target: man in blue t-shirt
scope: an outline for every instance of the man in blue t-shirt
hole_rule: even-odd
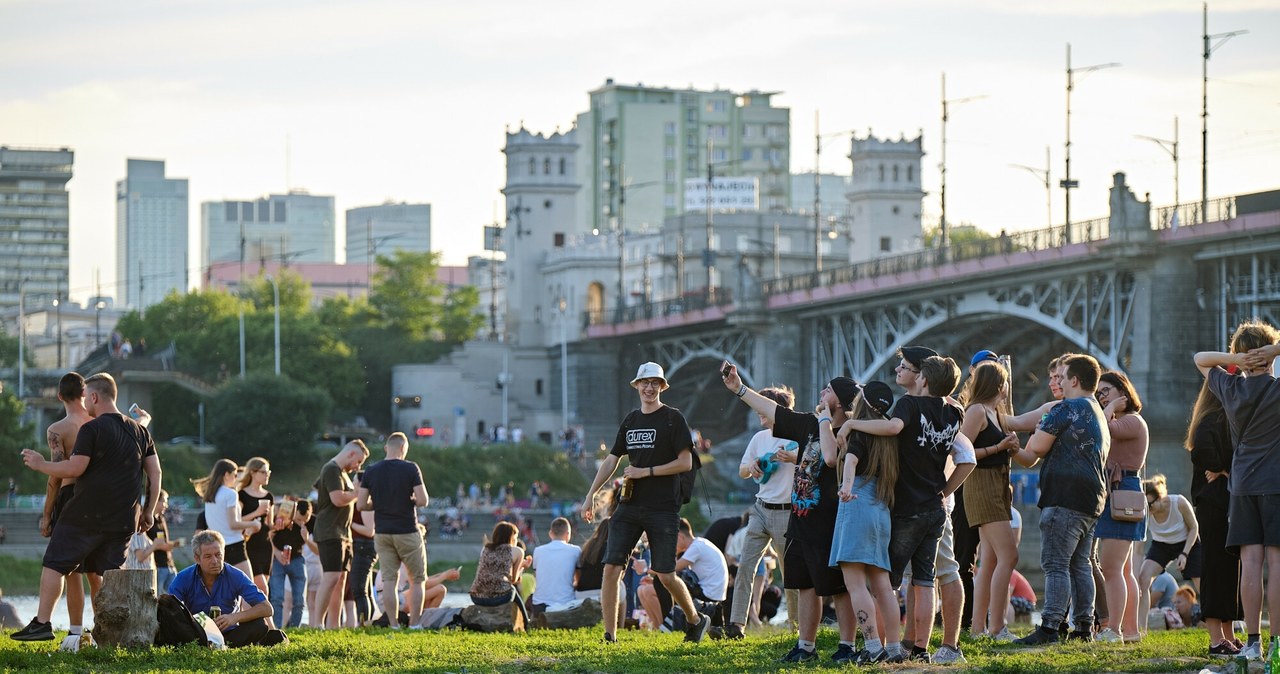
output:
[[[1036,645],[1058,642],[1059,626],[1066,618],[1069,599],[1073,610],[1075,629],[1070,638],[1091,641],[1096,590],[1089,558],[1093,547],[1093,528],[1106,503],[1105,462],[1112,442],[1104,415],[1093,395],[1102,369],[1092,356],[1072,355],[1059,363],[1064,400],[1046,414],[1026,446],[1012,456],[1019,464],[1030,468],[1043,459],[1040,478],[1041,494],[1038,504],[1042,511],[1040,521],[1042,536],[1041,564],[1045,575],[1045,599],[1041,625],[1036,631],[1015,642],[1020,645]]]
[[[357,503],[360,510],[375,512],[374,544],[383,574],[382,607],[392,629],[398,625],[398,572],[402,562],[410,575],[409,625],[417,625],[422,612],[426,577],[425,541],[418,528],[416,508],[428,505],[428,496],[418,464],[404,460],[408,447],[407,437],[400,431],[389,436],[384,446],[387,458],[367,468],[358,491]]]
[[[225,544],[221,534],[213,530],[196,532],[190,543],[196,563],[178,573],[169,585],[168,592],[182,601],[193,614],[209,612],[212,607],[217,607],[221,613],[213,619],[226,639],[227,646],[234,648],[251,645],[272,646],[289,642],[281,630],[268,628],[267,619],[273,615],[273,609],[267,598],[256,586],[250,577],[234,566],[224,564]]]

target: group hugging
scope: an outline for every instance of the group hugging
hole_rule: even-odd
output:
[[[621,499],[612,500],[602,588],[615,587],[628,566],[659,581],[686,617],[685,640],[699,642],[714,623],[716,636],[742,639],[752,598],[753,573],[770,543],[780,552],[785,590],[798,596],[792,609],[799,639],[781,662],[814,661],[824,602],[832,603],[841,639],[832,661],[861,664],[915,660],[941,664],[965,662],[958,638],[964,621],[973,637],[1039,647],[1067,640],[1137,643],[1145,634],[1152,579],[1169,567],[1195,583],[1184,590],[1201,601],[1196,615],[1209,631],[1209,655],[1262,658],[1260,630],[1264,562],[1272,579],[1280,576],[1280,387],[1274,386],[1273,361],[1280,356],[1280,331],[1252,319],[1237,327],[1227,352],[1197,352],[1192,363],[1205,378],[1185,435],[1193,476],[1190,500],[1168,492],[1163,475],[1142,480],[1149,442],[1140,397],[1125,372],[1103,369],[1090,354],[1066,353],[1047,364],[1052,401],[1018,415],[1010,409],[1010,360],[985,349],[972,356],[965,379],[955,361],[924,346],[900,346],[894,384],[836,376],[821,389],[814,412],[794,411],[794,393],[782,385],[755,391],[743,383],[735,365],[725,360],[719,373],[727,390],[758,415],[762,429],[747,446],[738,474],[761,483],[747,519],[731,606],[694,602],[679,552],[680,475],[693,469],[688,426],[680,412],[659,400],[669,383],[658,363],[644,363],[633,381],[641,406],[626,417],[583,502],[583,518],[592,521],[596,498],[626,455]],[[1045,584],[1041,623],[1019,639],[1005,621],[1018,552],[1010,473],[1012,463],[1039,469],[1040,559]],[[619,593],[602,592],[605,643],[617,641]],[[1280,581],[1271,582],[1266,594],[1270,614],[1280,616]],[[928,651],[939,600],[942,618],[941,646]],[[966,615],[962,564],[972,573],[971,611]],[[632,564],[632,550],[647,537],[648,564]],[[1242,642],[1233,631],[1233,622],[1242,618],[1247,631]],[[1152,541],[1144,557],[1137,548],[1150,532]],[[905,616],[897,594],[907,580]]]

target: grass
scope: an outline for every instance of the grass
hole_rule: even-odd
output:
[[[0,554],[0,586],[7,595],[20,595],[37,594],[42,564],[41,558],[26,559]]]
[[[473,633],[459,631],[415,633],[374,629],[322,632],[305,629],[290,632],[291,645],[273,649],[254,648],[231,652],[211,652],[192,647],[133,651],[96,650],[75,654],[57,652],[57,641],[23,644],[0,637],[0,671],[82,672],[206,672],[232,669],[245,672],[287,671],[293,674],[363,674],[367,672],[635,672],[695,672],[704,673],[771,672],[786,669],[775,661],[794,644],[794,634],[778,628],[752,635],[743,641],[684,644],[680,635],[633,632],[622,633],[616,645],[601,644],[598,630],[536,631],[526,635]],[[1107,671],[1140,672],[1195,672],[1208,663],[1206,632],[1194,629],[1171,632],[1153,632],[1142,644],[1074,644],[1034,650],[1021,650],[984,640],[962,643],[969,664],[957,666],[883,666],[873,671],[913,671],[1059,674]],[[795,669],[837,670],[828,658],[838,642],[835,631],[823,630],[819,637],[820,661],[814,665],[799,665]]]

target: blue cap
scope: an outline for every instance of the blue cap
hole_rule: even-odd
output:
[[[993,351],[984,349],[975,353],[971,360],[970,366],[975,367],[980,364],[987,361],[994,362],[998,362],[998,356]]]

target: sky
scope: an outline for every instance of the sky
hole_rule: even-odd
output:
[[[191,259],[198,260],[200,201],[254,198],[296,187],[336,198],[338,259],[344,259],[344,210],[389,200],[432,203],[432,243],[450,265],[482,252],[482,227],[501,213],[504,129],[567,130],[605,79],[658,86],[780,91],[773,104],[791,109],[792,171],[812,171],[815,109],[824,134],[848,130],[890,138],[924,133],[925,226],[938,218],[942,72],[946,73],[948,100],[982,97],[951,105],[947,131],[948,221],[999,232],[1046,226],[1043,179],[1012,164],[1043,167],[1048,146],[1054,186],[1063,174],[1067,43],[1076,69],[1117,61],[1122,67],[1077,74],[1072,103],[1073,220],[1106,216],[1111,173],[1124,170],[1134,191],[1163,206],[1175,200],[1171,155],[1143,135],[1172,140],[1175,115],[1180,121],[1181,201],[1200,199],[1202,3],[1177,0],[794,2],[743,0],[730,4],[661,0],[626,5],[571,0],[450,2],[283,0],[0,0],[0,145],[70,147],[77,153],[71,192],[71,299],[86,300],[99,269],[106,294],[114,294],[115,182],[124,177],[127,158],[165,159],[169,176],[190,179]],[[1221,45],[1209,62],[1209,197],[1280,189],[1280,0],[1221,0],[1209,6],[1209,33],[1249,30]],[[848,172],[846,139],[825,141],[822,170]],[[1061,189],[1052,190],[1053,221],[1063,221]]]

